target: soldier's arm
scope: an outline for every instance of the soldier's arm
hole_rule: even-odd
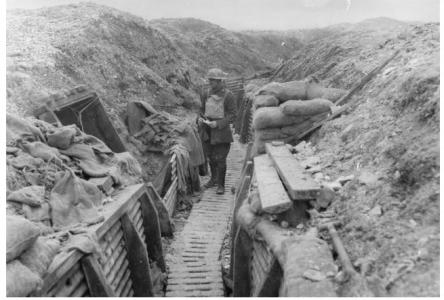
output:
[[[232,93],[230,92],[229,91],[225,99],[224,108],[225,113],[224,118],[216,121],[218,130],[228,126],[235,121],[236,113],[236,106],[234,97]]]

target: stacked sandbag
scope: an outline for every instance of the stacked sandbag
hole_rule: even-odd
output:
[[[24,297],[29,296],[30,293],[38,289],[42,284],[42,279],[35,273],[25,266],[18,260],[14,260],[6,264],[6,293],[7,297]]]
[[[253,102],[253,118],[254,140],[253,153],[257,154],[265,152],[265,143],[277,140],[285,140],[291,137],[296,136],[311,128],[314,123],[326,118],[334,105],[332,101],[335,101],[345,94],[344,90],[329,88],[325,88],[314,82],[302,81],[290,81],[292,82],[279,83],[273,82],[266,85],[259,89],[256,93]]]
[[[8,297],[25,297],[31,295],[29,294],[41,287],[44,278],[51,263],[61,247],[60,243],[58,239],[39,236],[41,233],[37,225],[20,216],[7,216],[6,225],[6,248],[7,273],[6,277],[7,281],[7,286],[6,288]]]
[[[266,85],[259,89],[256,93],[258,95],[272,95],[276,97],[281,103],[290,100],[309,100],[319,98],[327,99],[335,103],[340,97],[345,96],[346,90],[331,88],[326,88],[317,83],[313,82],[305,81],[290,81],[282,83],[272,82]]]
[[[100,140],[79,130],[75,125],[56,127],[46,122],[30,118],[26,119],[8,114],[8,137],[6,150],[7,158],[7,181],[6,202],[7,224],[6,230],[7,292],[7,296],[28,296],[42,284],[42,280],[60,247],[59,239],[53,238],[57,233],[67,232],[74,226],[80,231],[89,224],[94,224],[103,220],[103,208],[105,197],[95,184],[88,181],[91,177],[100,177],[111,176],[114,187],[133,184],[141,181],[141,171],[137,161],[127,152],[117,154],[113,152]],[[125,182],[114,180],[116,174],[125,179]],[[60,241],[65,241],[67,236],[63,235]]]
[[[40,234],[39,228],[31,222],[22,217],[16,216],[7,216],[6,223],[6,254],[7,270],[6,274],[7,282],[7,296],[14,297],[24,297],[29,295],[30,293],[41,285],[42,281],[40,277],[25,266],[18,260],[21,255],[33,246]]]

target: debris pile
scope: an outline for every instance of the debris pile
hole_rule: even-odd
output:
[[[186,193],[187,187],[195,186],[186,184],[196,178],[197,178],[198,166],[202,165],[205,161],[200,137],[198,133],[196,124],[182,119],[165,112],[158,111],[146,102],[140,101],[134,101],[127,104],[127,125],[130,136],[129,141],[136,146],[138,150],[142,155],[148,152],[158,152],[170,155],[176,154],[178,160],[177,171],[179,178],[179,190]]]
[[[57,253],[74,247],[90,253],[95,247],[92,241],[85,233],[83,227],[101,222],[105,219],[101,214],[104,205],[113,200],[108,196],[112,189],[140,182],[140,167],[135,159],[127,153],[114,153],[100,140],[79,130],[75,125],[56,127],[46,122],[34,119],[25,119],[8,114],[7,119],[7,274],[7,296],[27,296],[41,286],[42,280]],[[109,184],[101,184],[105,182],[112,182]]]
[[[254,147],[253,154],[264,153],[264,149],[265,143],[275,140],[284,140],[308,129],[316,122],[321,120],[327,117],[334,107],[333,103],[345,94],[345,90],[330,88],[325,88],[309,79],[305,81],[293,81],[282,83],[272,82],[260,88],[255,94],[252,105],[253,109]]]

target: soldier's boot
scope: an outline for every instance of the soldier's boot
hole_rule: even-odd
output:
[[[218,174],[217,165],[216,163],[210,163],[210,165],[211,177],[209,181],[204,184],[204,188],[209,188],[214,187],[217,183]]]
[[[224,194],[225,190],[225,181],[226,169],[226,165],[224,166],[219,167],[218,172],[218,183],[217,181],[218,186],[216,192],[216,194]]]

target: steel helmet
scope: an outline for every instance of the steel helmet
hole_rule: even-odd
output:
[[[207,76],[208,79],[217,79],[222,80],[227,78],[227,74],[221,70],[217,68],[213,68],[208,71]]]

